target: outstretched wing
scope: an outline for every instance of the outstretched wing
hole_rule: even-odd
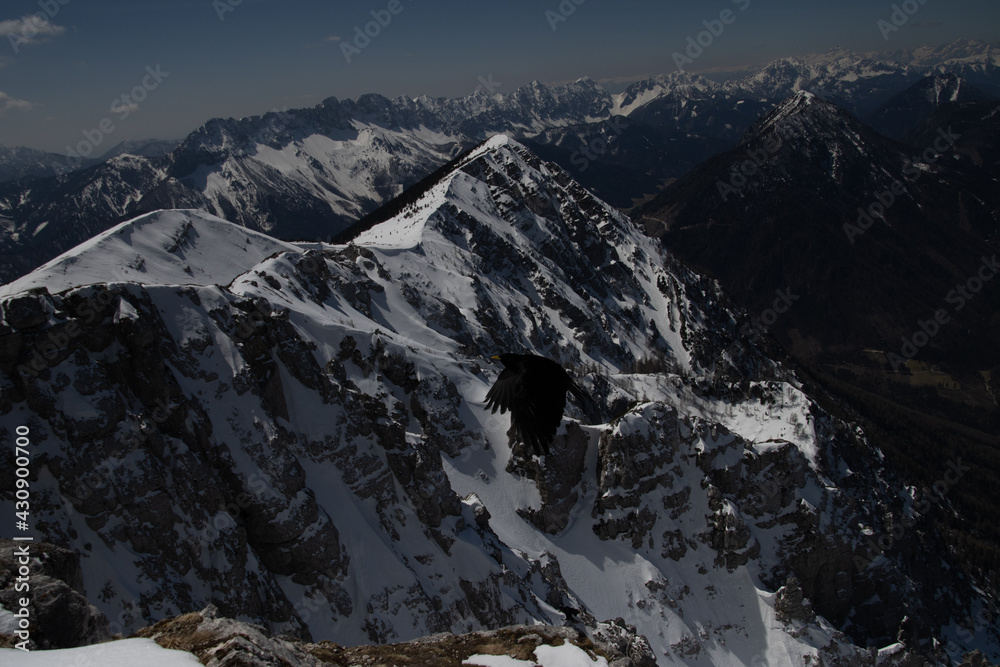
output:
[[[499,409],[502,415],[516,407],[522,399],[519,395],[524,373],[522,369],[504,368],[486,396],[486,406],[494,415]]]
[[[486,406],[494,415],[498,410],[503,414],[509,410],[511,414],[511,424],[516,439],[531,447],[538,454],[548,453],[550,445],[561,422],[565,401],[566,387],[550,369],[540,369],[529,364],[521,363],[505,368],[487,394]]]

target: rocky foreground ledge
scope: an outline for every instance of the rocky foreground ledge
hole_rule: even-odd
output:
[[[593,640],[574,628],[539,625],[519,625],[458,635],[442,633],[402,643],[345,647],[329,641],[311,642],[288,636],[270,637],[260,626],[219,616],[214,605],[203,610],[167,619],[138,631],[134,636],[152,640],[164,648],[192,653],[206,667],[387,667],[392,666],[423,667],[461,667],[472,656],[505,656],[536,665],[536,650],[543,646],[556,647],[573,644],[582,662],[611,667],[653,667],[657,664],[649,645],[633,628],[617,622],[606,625]],[[92,648],[105,647],[109,656],[114,654],[115,638]],[[0,634],[0,648],[10,648],[14,645],[11,637]],[[89,665],[103,654],[88,652]]]
[[[165,648],[191,652],[205,665],[250,667],[280,665],[315,667],[334,665],[342,667],[404,665],[408,667],[458,667],[472,655],[499,655],[532,662],[536,661],[535,650],[541,646],[559,646],[570,643],[580,648],[597,664],[607,664],[613,667],[652,667],[657,664],[647,642],[624,624],[609,624],[595,642],[574,628],[537,625],[521,625],[459,635],[442,633],[403,643],[346,647],[327,641],[312,643],[289,637],[268,637],[260,627],[216,616],[214,607],[163,621],[138,631],[137,636],[152,639]]]
[[[591,637],[576,628],[541,625],[518,625],[464,634],[441,633],[402,643],[345,647],[330,641],[315,642],[288,636],[272,637],[260,626],[219,616],[217,609],[211,605],[201,611],[184,614],[138,630],[134,636],[153,640],[163,648],[187,651],[208,667],[390,667],[458,667],[475,654],[505,656],[534,663],[537,648],[573,644],[589,657],[592,664],[613,667],[654,667],[658,664],[646,638],[620,620],[600,624]],[[32,595],[31,650],[83,647],[93,645],[112,647],[120,637],[104,615],[84,597],[79,557],[75,552],[47,543],[36,543],[26,577]],[[3,632],[4,617],[13,606],[20,574],[14,541],[0,539],[0,648],[15,648],[18,638]],[[931,667],[931,663],[901,646],[870,652],[866,661],[832,664],[854,667]],[[959,667],[992,667],[978,651],[967,655]]]
[[[270,637],[261,626],[219,616],[217,609],[211,605],[201,611],[181,615],[138,630],[133,636],[150,639],[165,648],[190,652],[208,667],[285,667],[405,665],[409,667],[446,667],[462,665],[464,660],[476,654],[504,655],[523,660],[534,660],[535,648],[573,643],[598,663],[616,667],[652,667],[657,664],[647,640],[623,622],[603,623],[593,638],[574,628],[539,625],[520,625],[459,635],[444,632],[404,643],[345,647],[329,641],[312,642],[289,636]],[[30,641],[28,647],[32,650],[71,648],[95,645],[110,646],[121,637],[105,616],[85,598],[79,554],[45,542],[32,544],[32,555],[21,583],[27,583],[31,594]],[[19,572],[16,542],[0,538],[0,648],[14,648],[20,641],[15,635],[4,633],[3,619],[15,605]]]
[[[646,640],[631,627],[618,621],[605,625],[593,639],[573,628],[538,625],[520,625],[458,635],[442,633],[402,643],[345,647],[329,641],[311,642],[288,636],[271,637],[259,626],[218,616],[216,608],[211,606],[199,612],[186,614],[162,621],[138,631],[136,637],[151,639],[164,648],[189,652],[207,667],[393,667],[462,667],[471,656],[505,656],[536,665],[536,650],[546,646],[555,647],[571,644],[580,650],[580,665],[589,664],[613,667],[654,667],[658,664]],[[870,661],[843,663],[844,667],[924,667],[930,664],[920,657],[904,651],[873,654]],[[992,667],[978,651],[966,656],[960,667]],[[0,648],[10,646],[6,638],[0,633]],[[99,645],[110,649],[116,642],[112,640]],[[90,653],[90,660],[100,659],[100,653]]]

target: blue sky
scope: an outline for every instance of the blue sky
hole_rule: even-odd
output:
[[[553,84],[585,76],[613,83],[675,70],[672,54],[728,9],[731,20],[689,70],[704,73],[753,67],[776,57],[821,52],[837,46],[876,51],[939,44],[962,38],[1000,41],[1000,2],[990,0],[907,0],[918,8],[909,21],[885,40],[876,23],[891,16],[893,1],[719,0],[697,2],[680,0],[509,0],[505,2],[435,0],[284,0],[4,0],[0,20],[0,144],[29,146],[59,152],[85,139],[103,135],[95,155],[128,138],[181,138],[211,117],[240,117],[280,109],[313,106],[326,97],[352,98],[367,92],[397,95],[463,96],[472,93],[483,79],[496,83],[496,92],[507,93],[534,79]],[[344,44],[353,45],[358,30],[380,17],[385,24],[369,42],[346,58]]]

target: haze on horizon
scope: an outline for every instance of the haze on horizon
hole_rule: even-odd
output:
[[[718,78],[753,69],[773,59],[844,48],[860,51],[889,51],[942,44],[964,39],[1000,42],[1000,4],[990,0],[798,2],[787,0],[717,0],[714,4],[641,0],[514,0],[501,4],[408,0],[347,0],[334,7],[317,0],[152,0],[140,4],[116,0],[22,0],[7,3],[0,20],[0,145],[33,147],[59,153],[104,127],[96,156],[123,140],[143,138],[180,139],[212,117],[243,117],[282,109],[310,107],[329,97],[352,98],[365,94],[461,97],[485,87],[489,92],[508,93],[533,80],[556,84],[587,76],[617,90],[626,82],[677,70],[673,53],[684,51],[690,39],[710,27],[719,33],[686,70]],[[907,2],[912,12],[898,30],[887,32],[878,24]]]

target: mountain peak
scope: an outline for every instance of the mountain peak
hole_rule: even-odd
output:
[[[506,198],[496,196],[493,190],[506,185],[534,197],[530,211],[521,211],[521,215],[551,216],[555,213],[554,194],[550,191],[555,171],[561,175],[556,181],[573,184],[576,190],[575,197],[598,200],[578,186],[557,166],[544,164],[525,147],[505,134],[497,134],[473,149],[415,201],[405,207],[400,214],[361,233],[353,241],[357,244],[399,249],[415,247],[423,241],[428,225],[437,233],[454,234],[454,229],[442,229],[441,224],[448,228],[454,214],[475,216],[487,211],[486,219],[500,223],[508,213],[504,208],[509,203]]]
[[[800,90],[775,105],[771,111],[767,113],[750,126],[739,143],[742,146],[765,140],[770,134],[776,134],[784,140],[802,140],[842,132],[846,128],[858,124],[849,113],[832,103],[807,90]]]
[[[649,265],[661,261],[659,245],[644,236],[624,215],[583,188],[556,164],[545,162],[522,145],[504,135],[497,135],[479,146],[398,215],[358,235],[352,243],[386,253],[413,250],[441,276],[476,276],[475,285],[489,285],[504,296],[493,298],[516,305],[507,307],[508,316],[516,318],[492,335],[505,337],[506,349],[530,348],[559,357],[559,350],[572,349],[581,336],[571,329],[584,324],[584,313],[602,300],[610,310],[619,307],[606,302],[609,294],[641,299],[636,290],[653,289],[663,269]],[[583,337],[582,353],[620,367],[641,354],[648,332],[639,331],[652,321],[646,316],[638,330],[630,327],[613,333],[594,329]],[[665,321],[656,321],[654,339],[661,352],[686,369],[708,361]],[[552,324],[528,324],[528,320],[542,323],[542,312],[564,311]],[[553,285],[567,285],[566,291],[556,296]],[[642,280],[633,279],[632,272],[646,274]],[[624,269],[623,258],[628,257],[629,269]]]

